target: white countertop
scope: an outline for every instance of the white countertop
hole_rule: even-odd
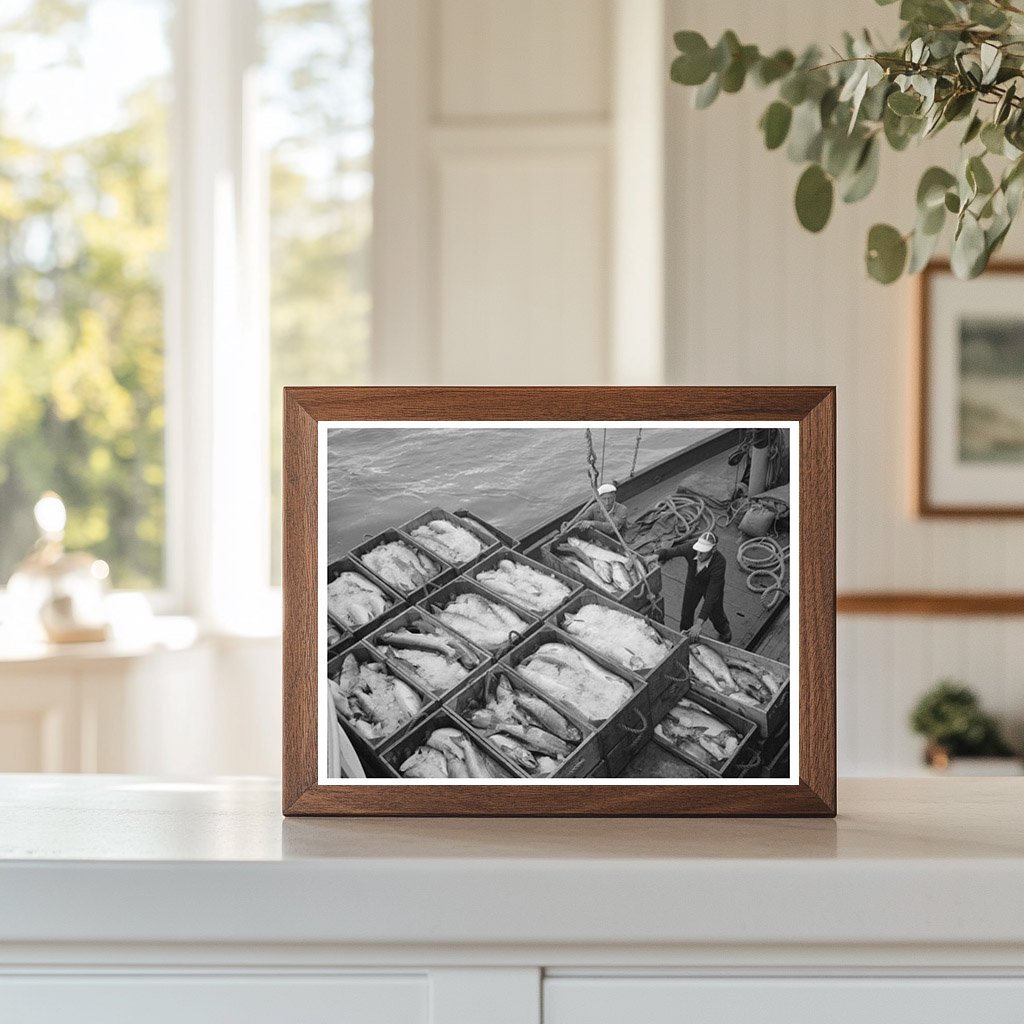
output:
[[[575,944],[612,946],[777,943],[911,943],[1021,946],[1024,938],[1024,779],[847,780],[840,783],[838,820],[283,819],[277,783],[240,778],[187,783],[119,776],[0,776],[0,942],[324,942],[350,946],[462,947]]]

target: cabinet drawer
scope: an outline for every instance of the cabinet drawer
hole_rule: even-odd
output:
[[[544,984],[544,1024],[621,1024],[625,1021],[642,1021],[646,1024],[718,1024],[731,1020],[757,1020],[759,1024],[792,1024],[796,1021],[812,1021],[816,1024],[955,1024],[976,1020],[991,1024],[1020,1024],[1024,1017],[1024,979],[851,979],[845,978],[747,979],[658,977],[628,978],[549,977]]]
[[[147,1024],[314,1024],[428,1024],[428,983],[425,975],[352,975],[324,977],[293,975],[267,977],[239,975],[225,976],[194,975],[156,976],[39,976],[0,978],[0,1020],[29,1024],[50,1024],[62,1020],[83,1024],[118,1024],[139,1019]]]

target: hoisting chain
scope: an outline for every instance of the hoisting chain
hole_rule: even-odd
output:
[[[640,448],[643,428],[638,428],[634,450],[629,476],[631,479],[635,474]]]

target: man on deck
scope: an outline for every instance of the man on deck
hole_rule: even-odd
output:
[[[617,490],[614,484],[604,483],[599,486],[597,491],[598,497],[597,502],[592,502],[590,506],[579,518],[579,522],[610,536],[615,536],[615,531],[609,522],[609,516],[620,533],[624,532],[627,526],[628,514],[626,506],[616,501]]]
[[[685,542],[660,550],[657,560],[662,564],[676,557],[683,557],[687,563],[687,575],[683,597],[680,630],[688,635],[691,640],[697,639],[706,620],[710,620],[717,631],[719,640],[726,643],[730,642],[732,637],[731,628],[724,609],[724,588],[726,569],[726,559],[717,549],[717,539],[712,532],[704,532],[695,542]],[[702,601],[701,618],[694,619],[697,607]]]

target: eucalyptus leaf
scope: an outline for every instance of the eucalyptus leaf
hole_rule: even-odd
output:
[[[946,193],[949,188],[956,184],[957,178],[944,168],[933,166],[926,170],[919,182],[916,199],[919,210],[926,212],[934,207],[943,205]]]
[[[980,156],[973,156],[968,161],[966,171],[967,179],[974,189],[976,194],[986,195],[992,192],[994,188],[994,183],[991,175]]]
[[[795,64],[795,57],[791,51],[783,49],[777,51],[770,56],[762,57],[753,70],[753,78],[760,86],[765,87],[782,78],[790,72]]]
[[[954,273],[959,279],[968,279],[974,277],[983,268],[986,255],[986,243],[985,234],[978,220],[967,210],[962,217],[960,226],[954,238],[951,255],[951,266]]]
[[[1006,142],[1004,129],[1000,125],[990,122],[982,127],[980,134],[980,140],[988,152],[994,155],[1003,155],[1005,144]]]
[[[705,109],[711,105],[720,93],[720,77],[717,73],[713,73],[705,83],[698,88],[694,98],[694,104],[697,109]]]
[[[796,163],[819,159],[822,148],[822,127],[818,103],[806,101],[794,110],[788,138],[787,155],[791,161]]]
[[[817,232],[823,229],[827,223],[831,214],[834,195],[833,183],[818,164],[812,164],[805,169],[798,182],[795,197],[795,205],[798,218],[804,228],[812,232]]]
[[[914,274],[920,272],[930,261],[936,249],[941,236],[941,231],[929,233],[924,231],[920,227],[914,230],[911,240],[907,273]]]
[[[895,91],[888,96],[888,107],[895,114],[903,116],[915,114],[920,109],[920,99],[915,95],[905,92]]]
[[[907,259],[907,246],[906,241],[897,229],[888,224],[876,224],[869,231],[867,241],[866,266],[870,277],[883,284],[889,284],[899,278],[903,272]]]
[[[779,148],[784,142],[789,131],[793,112],[790,106],[780,101],[774,101],[766,110],[762,116],[760,124],[764,133],[766,149],[773,150]]]
[[[879,152],[880,148],[877,137],[871,137],[864,144],[859,159],[852,175],[844,186],[842,193],[842,198],[845,203],[855,203],[866,197],[874,187],[877,181],[880,164]]]

